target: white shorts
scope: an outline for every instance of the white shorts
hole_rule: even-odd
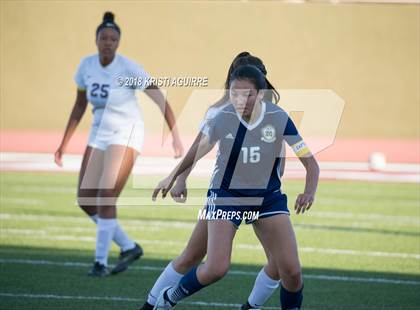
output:
[[[127,124],[121,128],[113,130],[101,128],[102,127],[93,126],[90,133],[88,142],[88,146],[90,146],[102,150],[106,150],[108,146],[113,145],[121,145],[130,147],[134,149],[138,152],[141,152],[144,140],[144,126],[143,122],[139,123]]]

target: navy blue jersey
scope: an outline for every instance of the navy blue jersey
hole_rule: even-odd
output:
[[[208,135],[210,143],[218,143],[218,152],[215,167],[209,188],[214,190],[221,189],[228,192],[237,197],[262,197],[274,192],[280,192],[281,183],[279,174],[280,162],[284,153],[284,140],[290,145],[294,145],[302,140],[293,122],[285,111],[272,103],[262,102],[262,109],[260,117],[252,124],[246,123],[236,111],[232,104],[227,105],[212,119],[208,123],[208,127],[205,133]]]

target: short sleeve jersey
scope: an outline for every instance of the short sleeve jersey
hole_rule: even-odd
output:
[[[117,129],[127,123],[140,122],[142,121],[141,111],[136,98],[136,89],[140,90],[144,90],[148,85],[149,74],[138,64],[121,55],[117,54],[112,62],[104,68],[100,63],[98,54],[86,57],[81,61],[74,79],[79,89],[86,91],[88,101],[92,104],[94,117],[93,126],[99,126],[106,129],[112,130]],[[123,82],[130,78],[134,78],[141,79],[142,83],[126,86]]]
[[[271,192],[279,191],[281,184],[279,172],[281,156],[283,152],[284,141],[291,146],[295,145],[303,140],[293,122],[284,110],[272,103],[262,102],[262,110],[259,118],[252,124],[246,123],[236,111],[232,104],[226,106],[208,123],[208,130],[204,133],[209,137],[210,143],[218,143],[218,149],[215,167],[210,185],[211,189],[223,189],[240,196],[263,196]]]

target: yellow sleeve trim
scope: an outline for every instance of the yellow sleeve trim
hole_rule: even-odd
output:
[[[304,141],[303,140],[299,142],[293,145],[292,144],[292,148],[295,153],[298,157],[302,157],[311,153],[308,147]]]

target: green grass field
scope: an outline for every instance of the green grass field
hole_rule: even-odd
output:
[[[0,309],[136,309],[143,301],[162,268],[182,250],[193,228],[200,205],[176,205],[167,200],[149,204],[150,189],[134,190],[129,183],[123,197],[143,197],[141,206],[123,205],[119,208],[120,223],[145,248],[145,256],[128,271],[117,276],[100,279],[93,279],[85,276],[93,260],[95,240],[95,226],[75,205],[76,174],[18,173],[1,173],[1,188]],[[310,213],[292,217],[299,244],[305,282],[304,309],[312,310],[337,309],[420,309],[420,196],[418,184],[392,184],[321,181],[316,203]],[[231,271],[223,280],[205,289],[179,305],[178,309],[235,309],[247,298],[256,274],[265,262],[265,257],[251,227],[243,225],[236,236]],[[289,197],[289,206],[303,186],[303,181],[286,181],[284,188]],[[194,179],[189,185],[198,189],[189,191],[192,197],[204,197],[206,180]],[[157,183],[158,177],[142,176],[141,180],[149,189]],[[278,291],[265,306],[279,308]],[[111,263],[116,261],[118,249],[114,244],[110,257]]]

